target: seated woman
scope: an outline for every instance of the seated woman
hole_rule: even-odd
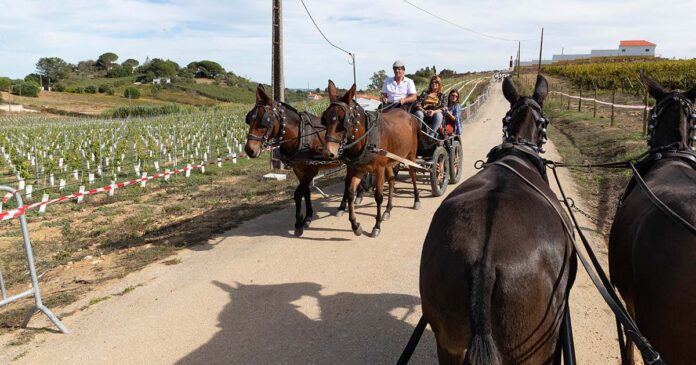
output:
[[[447,108],[445,112],[446,130],[447,134],[461,135],[462,126],[461,123],[461,107],[459,103],[459,93],[456,89],[452,89],[448,95],[448,103]]]
[[[435,136],[443,121],[443,114],[446,109],[447,101],[444,93],[441,92],[441,80],[439,76],[433,76],[430,80],[429,89],[420,95],[417,100],[414,114],[420,119],[427,123],[430,127],[429,134]]]

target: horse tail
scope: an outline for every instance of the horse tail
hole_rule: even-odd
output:
[[[468,348],[464,362],[465,365],[498,365],[502,364],[501,354],[498,350],[492,335],[492,316],[491,303],[492,293],[495,281],[495,271],[484,264],[486,263],[479,263],[472,266],[470,288],[470,310],[472,330],[472,337],[469,343]]]

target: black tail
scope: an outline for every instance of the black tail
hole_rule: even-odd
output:
[[[472,335],[464,362],[465,365],[498,365],[502,364],[502,359],[492,336],[492,320],[491,301],[492,293],[495,281],[495,271],[486,267],[482,262],[472,267],[470,289],[470,307],[472,331]]]

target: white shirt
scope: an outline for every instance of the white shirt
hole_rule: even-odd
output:
[[[410,78],[405,77],[398,84],[393,77],[389,77],[384,81],[381,92],[387,94],[389,104],[390,103],[399,102],[400,99],[412,94],[417,94],[415,83]]]

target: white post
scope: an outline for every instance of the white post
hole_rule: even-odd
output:
[[[79,188],[79,193],[82,194],[85,192],[85,186],[83,185],[82,184]],[[77,200],[78,205],[79,204],[83,202],[84,198],[84,196],[79,196]]]

